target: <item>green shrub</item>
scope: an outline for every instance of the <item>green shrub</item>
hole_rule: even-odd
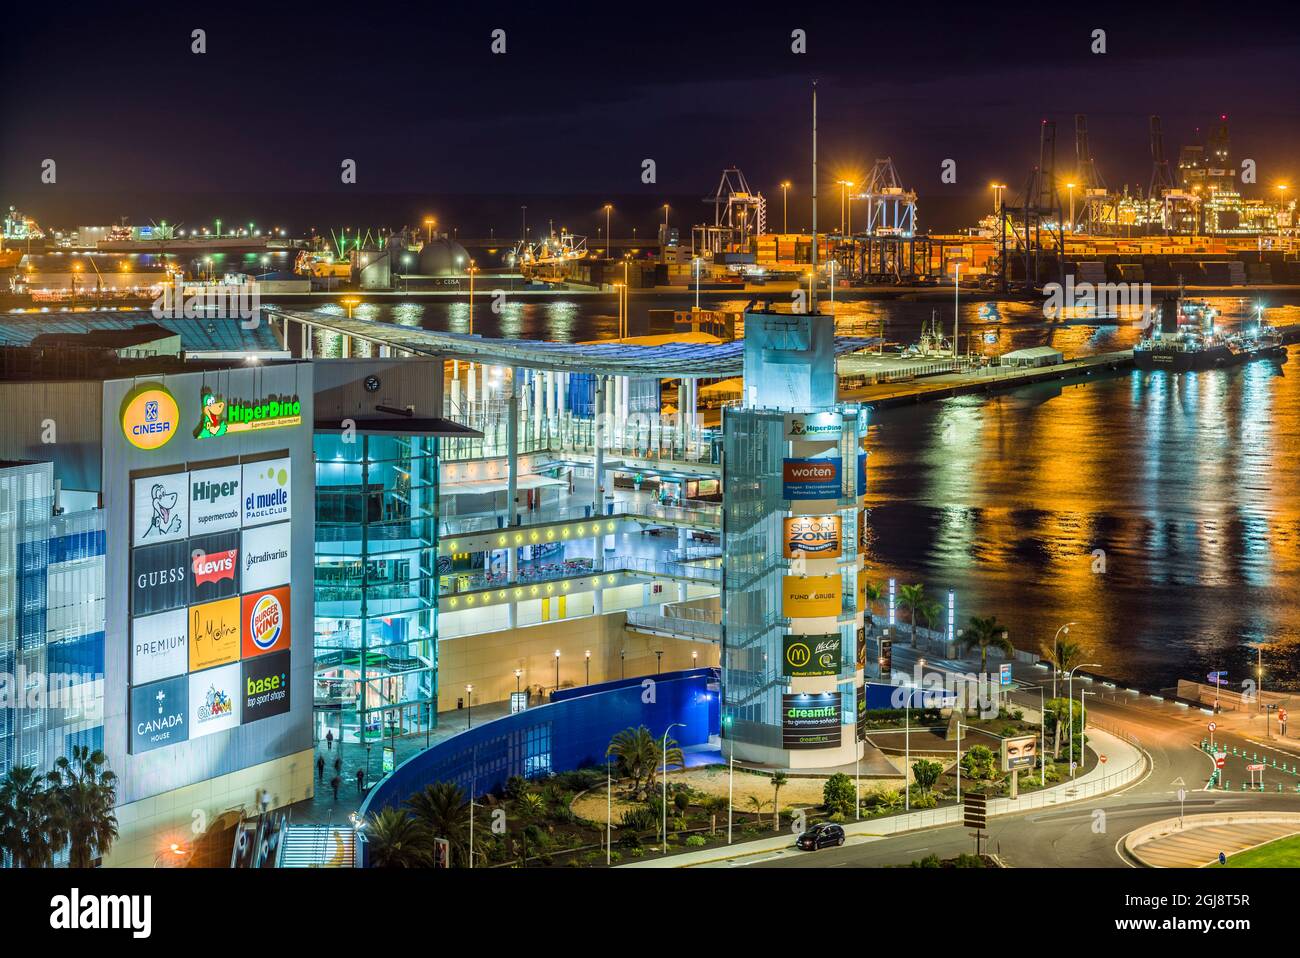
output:
[[[934,794],[926,792],[921,792],[914,788],[911,795],[910,800],[911,809],[915,810],[922,809],[928,809],[937,807],[938,801]]]
[[[707,844],[706,840],[703,836],[697,835],[691,835],[685,841],[685,845],[691,847],[701,847]]]
[[[910,867],[915,868],[942,868],[940,860],[937,855],[933,853],[918,861],[913,861]]]
[[[957,857],[954,863],[954,867],[959,868],[982,868],[986,867],[984,861],[978,856],[966,853],[961,853]]]
[[[829,777],[824,786],[823,793],[823,807],[829,812],[847,815],[855,809],[856,794],[854,780],[844,773],[836,773]]]
[[[637,807],[623,811],[617,826],[622,830],[637,831],[648,831],[657,828],[660,820],[652,809],[645,807]]]
[[[995,758],[993,752],[985,745],[975,745],[966,751],[961,760],[962,768],[967,774],[976,779],[987,780],[993,778]]]
[[[690,806],[690,798],[688,793],[684,791],[679,791],[673,798],[674,805],[678,811],[684,811]]]

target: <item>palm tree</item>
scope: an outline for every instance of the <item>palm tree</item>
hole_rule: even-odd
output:
[[[664,757],[665,738],[655,739],[645,726],[623,730],[615,735],[608,746],[606,754],[616,758],[620,775],[631,779],[633,797],[639,801],[644,801],[650,789],[654,787],[659,766]],[[681,750],[672,738],[666,737],[666,767],[684,766],[684,758]]]
[[[52,865],[55,852],[68,840],[60,819],[59,810],[45,786],[45,781],[30,765],[11,768],[0,783],[0,851],[7,852],[14,867],[38,868]]]
[[[524,826],[521,831],[521,835],[523,844],[522,867],[527,867],[528,855],[528,828],[545,815],[546,803],[542,796],[538,792],[528,791],[520,795],[515,802],[516,815]]]
[[[1056,674],[1063,674],[1083,663],[1084,659],[1090,655],[1090,651],[1080,643],[1070,639],[1067,635],[1055,643],[1055,648],[1045,643],[1041,649],[1044,658],[1053,664]],[[1055,690],[1055,677],[1053,687]]]
[[[726,796],[717,796],[711,795],[704,798],[701,803],[704,810],[710,814],[711,819],[710,835],[716,834],[717,820],[718,813],[728,807],[728,800]]]
[[[366,828],[369,857],[375,867],[392,868],[408,868],[429,867],[433,861],[433,840],[426,827],[404,810],[397,808],[385,808],[372,814]]]
[[[997,622],[996,616],[982,617],[972,616],[969,623],[969,630],[963,635],[964,650],[969,651],[977,647],[980,649],[980,672],[985,674],[988,648],[992,647],[998,649],[1005,657],[1014,654],[1014,647],[1009,639],[1005,628]]]
[[[780,826],[779,821],[779,792],[782,787],[788,783],[788,777],[786,773],[781,771],[777,771],[771,776],[771,781],[774,791],[774,797],[772,802],[774,813],[774,831],[779,831]]]
[[[916,609],[926,598],[923,584],[918,583],[910,585],[903,585],[899,590],[899,602],[908,609],[911,628],[911,646],[916,647]]]
[[[405,803],[416,820],[425,826],[431,836],[447,839],[453,863],[456,856],[468,856],[467,837],[468,805],[461,789],[452,782],[437,782],[427,786],[407,799]]]
[[[748,803],[754,811],[755,815],[755,821],[758,822],[761,820],[761,814],[763,810],[769,803],[755,795],[750,795],[748,798]]]
[[[118,835],[118,825],[114,810],[116,802],[116,775],[105,768],[108,759],[101,750],[91,751],[88,746],[73,746],[71,758],[63,756],[55,761],[53,770],[47,774],[54,800],[60,808],[66,825],[70,868],[91,868],[94,859],[107,853]]]
[[[865,584],[862,591],[863,597],[867,605],[868,620],[870,621],[874,615],[874,610],[876,603],[882,599],[884,593],[882,584],[877,582],[873,583],[870,582]]]
[[[933,630],[935,621],[942,615],[944,606],[936,599],[926,596],[917,606],[915,612],[924,620],[927,629]]]

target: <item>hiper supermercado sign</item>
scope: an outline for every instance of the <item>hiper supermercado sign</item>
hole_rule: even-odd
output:
[[[842,555],[841,534],[841,518],[837,515],[819,516],[797,516],[785,518],[783,522],[783,555],[787,558],[838,558]]]

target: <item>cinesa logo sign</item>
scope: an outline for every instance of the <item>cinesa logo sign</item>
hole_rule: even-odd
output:
[[[124,398],[120,413],[120,419],[124,436],[131,445],[143,450],[153,450],[166,445],[174,435],[179,421],[179,408],[171,393],[159,383],[147,383],[132,389]]]

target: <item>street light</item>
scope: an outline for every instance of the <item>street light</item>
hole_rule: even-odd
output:
[[[788,190],[792,184],[788,181],[784,181],[780,184],[783,195],[783,234],[788,234]]]
[[[432,235],[432,229],[436,222],[436,218],[431,216],[426,218],[422,221],[426,227],[427,242],[431,243]]]
[[[472,700],[473,684],[467,684],[465,688],[466,692],[467,716],[467,730],[472,726]]]
[[[1073,746],[1073,707],[1072,688],[1073,672],[1079,668],[1087,667],[1100,668],[1100,663],[1083,663],[1072,668],[1067,672],[1069,703],[1069,717],[1068,721],[1069,739],[1069,751],[1071,771],[1071,777],[1075,777],[1075,766]]]
[[[586,679],[585,684],[590,685],[590,667],[591,653],[588,649],[585,653],[585,657]]]
[[[667,833],[666,829],[667,815],[667,762],[666,755],[668,734],[673,727],[685,727],[685,723],[672,723],[664,731],[663,742],[662,815],[662,826],[663,854],[667,854]]]
[[[990,184],[990,188],[994,193],[994,212],[996,215],[1001,208],[1002,193],[1008,187],[1004,184],[995,182]]]
[[[474,279],[477,269],[474,259],[470,259],[468,267],[469,283],[469,308],[468,331],[470,335],[473,335],[474,301]]]
[[[517,667],[514,671],[514,675],[516,679],[516,693],[521,691],[520,685],[521,681],[522,670]]]
[[[610,258],[611,249],[610,240],[611,242],[610,223],[610,219],[612,211],[612,204],[607,203],[603,206],[606,213],[606,229],[605,234],[606,244],[605,255],[606,259]]]
[[[1070,212],[1069,219],[1069,228],[1072,233],[1074,230],[1074,220],[1075,216],[1074,201],[1074,191],[1076,183],[1070,182],[1066,184],[1069,195]]]
[[[560,673],[560,662],[561,652],[558,648],[554,651],[555,665],[555,675],[556,673],[555,687],[558,691],[560,681],[559,677]]]
[[[355,306],[359,305],[360,301],[357,297],[346,297],[341,300],[341,304],[345,306],[347,310],[347,318],[351,319],[353,310]]]
[[[1068,635],[1071,626],[1077,625],[1077,622],[1069,622],[1058,629],[1053,641],[1053,698],[1057,698],[1057,686],[1056,681],[1059,670],[1058,664],[1059,658],[1058,646],[1059,638],[1062,634]]]

